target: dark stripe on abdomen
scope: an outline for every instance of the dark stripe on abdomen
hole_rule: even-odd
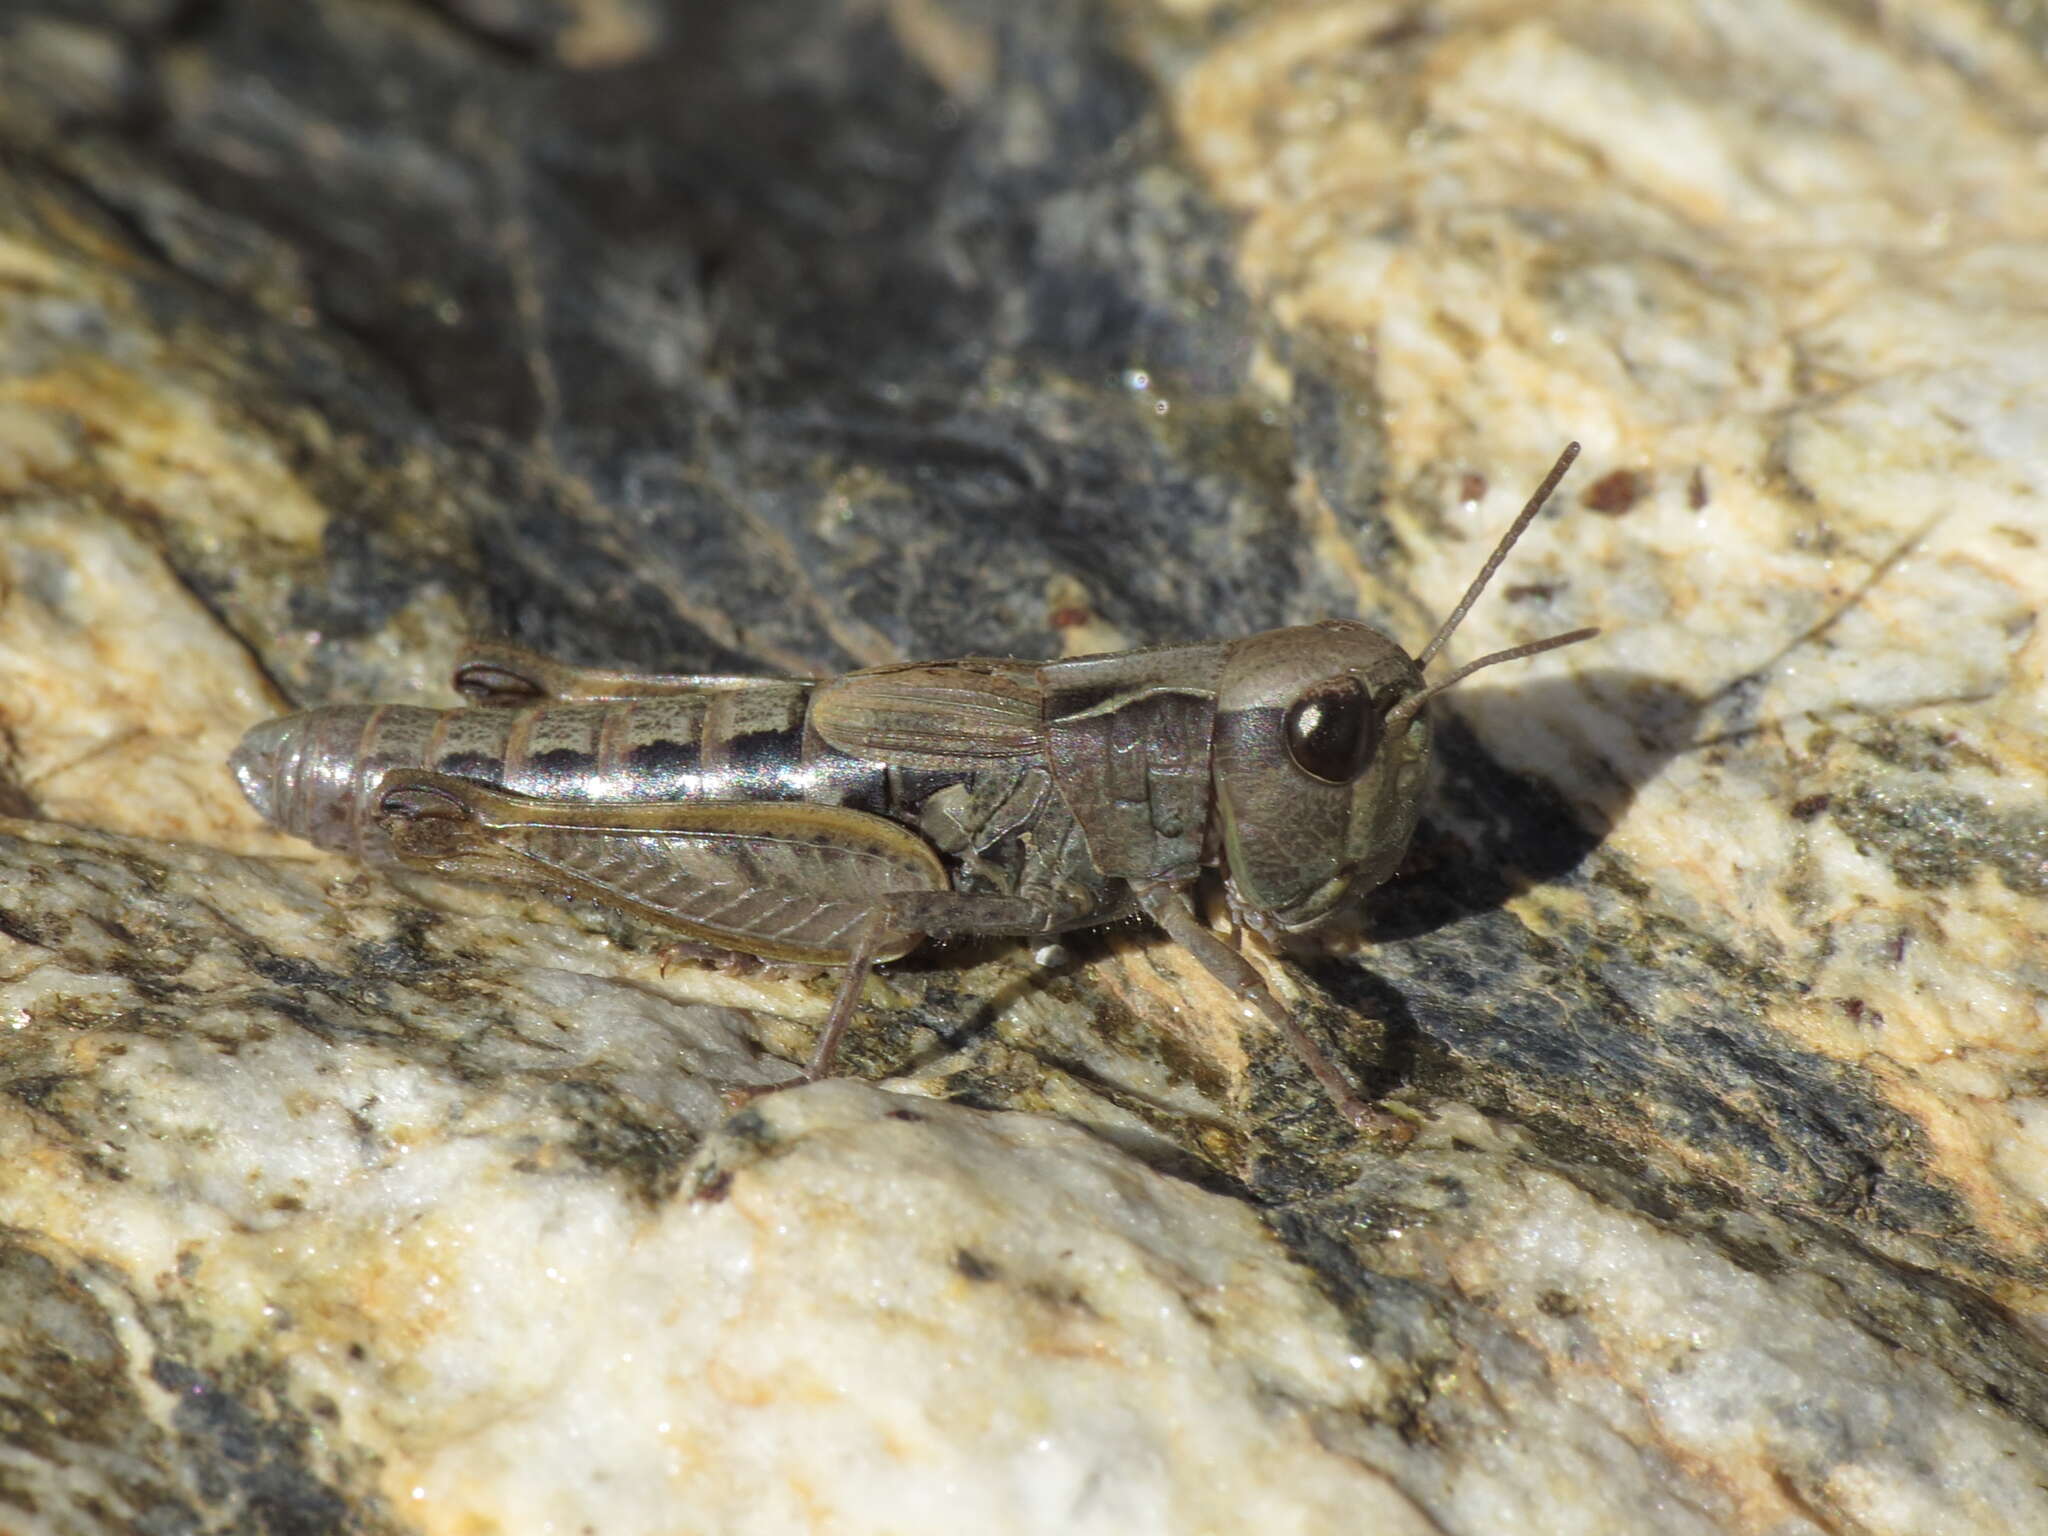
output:
[[[890,813],[886,764],[850,756],[828,745],[807,722],[802,750],[806,766],[806,798],[813,803],[839,805],[886,817]]]
[[[461,714],[506,714],[511,717],[500,784],[511,791],[541,798],[575,800],[613,798],[598,772],[598,745],[607,712],[616,706],[597,703],[550,705],[519,711],[472,709]]]
[[[838,752],[806,727],[812,684],[777,680],[755,686],[632,700],[545,704],[523,710],[480,708],[434,711],[389,706],[377,714],[371,743],[329,747],[332,758],[356,759],[357,777],[366,791],[387,768],[418,766],[538,798],[571,801],[796,801],[845,806],[914,825],[925,800],[936,790],[967,777],[957,771],[909,769]],[[373,711],[348,712],[351,732],[368,723]],[[371,746],[368,762],[358,756],[361,744]]]
[[[800,723],[792,728],[752,731],[724,741],[714,776],[725,789],[722,797],[755,800],[793,800],[806,798],[807,780],[803,770],[803,731]]]
[[[803,735],[812,685],[801,681],[774,680],[751,686],[712,691],[706,695],[709,707],[702,733],[701,792],[706,798],[757,801],[781,801],[805,799]]]
[[[418,765],[435,771],[497,785],[502,781],[506,748],[516,715],[513,711],[501,709],[464,709],[440,713],[426,761]]]

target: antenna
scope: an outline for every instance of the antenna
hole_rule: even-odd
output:
[[[1418,668],[1425,668],[1460,624],[1519,538],[1540,511],[1579,454],[1580,443],[1569,442],[1543,481],[1527,502],[1470,585],[1461,600],[1431,640],[1415,658]]]
[[[1392,707],[1384,718],[1383,732],[1390,737],[1432,698],[1451,688],[1479,670],[1499,663],[1523,658],[1593,638],[1601,632],[1598,627],[1588,627],[1487,655],[1461,668],[1446,680],[1407,697]]]
[[[1415,660],[1419,670],[1437,654],[1467,614],[1517,541],[1540,511],[1580,453],[1580,443],[1571,441],[1501,539],[1459,603]],[[1481,669],[1503,662],[1520,659],[1589,639],[1601,633],[1597,627],[1589,627],[1489,654],[1461,668],[1444,681],[1405,698],[1387,712],[1382,729],[1392,737],[1433,698]]]

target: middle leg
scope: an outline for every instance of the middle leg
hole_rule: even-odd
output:
[[[829,1076],[844,1035],[857,1008],[862,987],[887,938],[901,933],[944,934],[1028,934],[1048,931],[1056,920],[1054,913],[1022,897],[933,891],[896,893],[879,901],[857,931],[846,971],[801,1082],[817,1081]]]

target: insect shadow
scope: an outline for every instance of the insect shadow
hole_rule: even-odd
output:
[[[1609,714],[1610,735],[1626,732],[1626,751],[1597,750],[1587,732],[1558,733],[1557,746],[1579,781],[1568,786],[1506,766],[1488,752],[1471,726],[1447,709],[1436,720],[1437,766],[1407,857],[1392,879],[1366,896],[1346,925],[1333,931],[1325,945],[1418,938],[1474,914],[1496,910],[1523,891],[1571,876],[1604,841],[1645,785],[1675,756],[1688,749],[1704,704],[1696,694],[1671,680],[1625,670],[1590,668],[1568,678],[1466,690],[1465,706],[1475,714],[1500,698],[1511,712],[1536,722],[1584,719],[1589,698],[1626,701],[1625,714]]]

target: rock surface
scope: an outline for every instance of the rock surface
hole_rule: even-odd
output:
[[[1313,4],[532,0],[389,4],[19,0],[0,27],[0,1167],[0,1526],[35,1533],[1066,1531],[1965,1533],[2048,1530],[2048,656],[2038,620],[2048,581],[2048,77],[2041,20],[1979,4]],[[604,915],[465,888],[402,885],[275,837],[243,807],[220,763],[244,727],[293,704],[439,700],[454,645],[480,631],[609,665],[820,674],[914,655],[1074,653],[1356,614],[1420,644],[1565,439],[1587,444],[1579,470],[1451,647],[1451,661],[1589,622],[1604,639],[1474,681],[1439,704],[1440,759],[1412,858],[1344,940],[1275,974],[1362,1080],[1412,1107],[1425,1129],[1397,1154],[1357,1141],[1273,1039],[1240,1025],[1201,971],[1137,928],[1078,937],[1061,957],[997,943],[931,951],[889,970],[839,1081],[728,1110],[724,1091],[787,1078],[823,1014],[831,983],[680,962]]]

